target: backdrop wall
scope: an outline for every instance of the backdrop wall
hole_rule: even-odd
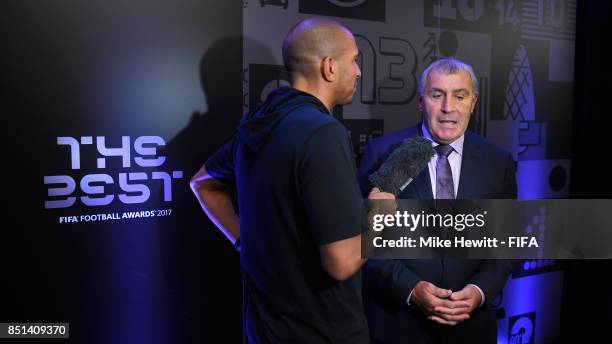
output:
[[[439,57],[455,56],[473,65],[480,80],[480,100],[470,128],[514,154],[521,198],[569,197],[572,134],[576,0],[427,0],[417,1],[379,0],[143,1],[6,1],[2,21],[5,28],[3,75],[7,89],[4,103],[8,159],[3,169],[8,205],[0,250],[5,263],[2,287],[0,321],[70,321],[72,343],[154,343],[239,342],[241,334],[241,287],[238,254],[202,213],[188,187],[188,181],[206,158],[232,136],[241,114],[287,80],[280,53],[281,39],[298,20],[312,16],[329,16],[346,24],[355,34],[360,51],[361,78],[354,103],[335,110],[335,115],[349,128],[358,158],[369,139],[419,122],[416,91],[418,77],[427,64]],[[547,343],[558,340],[563,274],[554,260],[519,261],[498,303],[499,342]],[[542,214],[534,214],[533,230],[538,230]]]

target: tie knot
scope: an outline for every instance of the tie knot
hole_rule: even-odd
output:
[[[444,144],[440,144],[434,148],[439,156],[448,157],[449,154],[453,151],[453,147],[449,145]]]

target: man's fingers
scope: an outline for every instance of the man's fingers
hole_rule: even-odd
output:
[[[438,298],[447,299],[452,295],[452,291],[451,290],[439,288],[435,286],[432,284],[430,289],[429,289],[432,294]]]
[[[395,199],[395,197],[393,194],[386,192],[381,191],[379,188],[375,187],[369,192],[368,199]]]
[[[443,319],[440,317],[434,315],[430,315],[428,318],[428,319],[439,323],[445,325],[454,326],[459,323],[456,321],[450,321]]]
[[[440,313],[453,314],[466,313],[470,306],[468,302],[464,301],[453,301],[446,299],[442,299],[432,295],[430,295],[428,302],[429,307],[426,309],[430,313]],[[456,309],[458,311],[450,311]]]
[[[469,319],[469,315],[464,313],[465,314],[454,315],[438,314],[434,313],[433,316],[436,316],[442,319],[447,321],[462,322],[468,319]]]
[[[453,308],[443,307],[435,307],[433,311],[437,314],[444,315],[454,315],[467,314],[468,309],[469,311],[469,306],[467,305],[463,305],[463,304],[458,307]]]
[[[464,289],[459,291],[458,291],[451,294],[450,297],[451,300],[455,301],[467,299],[469,298],[469,293]]]

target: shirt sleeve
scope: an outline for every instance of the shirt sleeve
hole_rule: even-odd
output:
[[[317,128],[306,142],[300,166],[300,192],[306,219],[316,241],[319,246],[356,236],[361,233],[362,201],[356,177],[354,155],[346,129],[339,122],[334,121]]]
[[[414,291],[414,287],[410,292],[406,300],[406,303],[409,307],[411,304],[410,302],[411,298],[411,297]]]
[[[485,302],[485,297],[484,293],[481,288],[474,284],[467,284],[474,287],[475,287],[480,294],[481,296],[481,301],[478,307],[481,307]]]
[[[237,137],[228,142],[215,152],[205,163],[206,172],[214,178],[216,179],[235,180],[235,152],[237,145]]]

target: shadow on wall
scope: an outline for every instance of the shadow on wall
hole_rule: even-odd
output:
[[[189,343],[214,342],[239,343],[242,338],[242,287],[239,255],[231,244],[205,215],[189,187],[189,180],[214,152],[233,137],[243,112],[243,37],[228,37],[215,42],[207,49],[200,62],[200,80],[208,106],[206,114],[196,111],[192,114],[186,127],[167,143],[164,154],[168,157],[167,164],[176,170],[182,170],[185,176],[174,191],[175,214],[172,218],[172,233],[164,233],[164,247],[171,251],[163,256],[170,257],[170,261],[163,262],[170,274],[166,279],[174,284],[167,292],[175,295],[168,296],[173,302],[171,311],[175,315],[168,317],[175,323],[170,326],[176,333],[170,334],[174,342]],[[271,52],[259,42],[249,40],[247,47],[255,49],[265,61],[274,61]]]

